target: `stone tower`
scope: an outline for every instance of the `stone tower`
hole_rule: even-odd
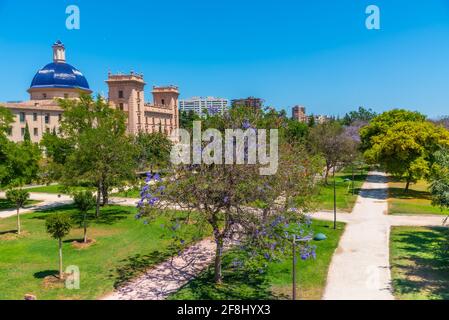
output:
[[[129,75],[117,74],[109,74],[107,82],[109,89],[108,98],[110,105],[125,112],[128,116],[127,126],[130,133],[135,134],[143,131],[145,99],[144,91],[145,83],[142,75],[131,72]]]

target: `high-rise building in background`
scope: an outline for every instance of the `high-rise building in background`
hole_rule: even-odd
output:
[[[238,107],[243,107],[255,109],[262,109],[264,104],[264,100],[260,98],[252,97],[247,97],[249,98],[240,99],[236,99],[232,100],[232,104],[231,102],[233,108]]]
[[[300,122],[306,123],[308,122],[308,118],[306,112],[306,108],[302,106],[295,106],[292,111],[292,118]]]
[[[179,100],[179,107],[182,112],[192,112],[192,111],[201,117],[208,115],[224,114],[228,108],[229,104],[229,100],[228,99],[213,97],[192,97],[194,98]]]

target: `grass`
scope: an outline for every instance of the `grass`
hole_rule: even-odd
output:
[[[0,211],[5,210],[14,209],[16,208],[15,204],[11,202],[6,199],[0,199]],[[26,202],[25,207],[26,208],[33,205],[40,203],[40,201],[30,200]]]
[[[355,180],[355,191],[353,196],[352,191],[352,183],[347,181],[352,179],[352,174],[351,169],[347,169],[342,172],[336,173],[337,207],[338,212],[352,212],[360,190],[367,178],[368,171],[356,171]],[[323,184],[314,200],[317,204],[319,210],[333,211],[334,207],[334,193],[332,176],[330,176],[328,185]]]
[[[406,300],[449,300],[449,252],[447,247],[449,240],[449,230],[445,228],[394,227],[392,231],[391,240],[391,261],[394,292],[397,299]],[[444,251],[444,243],[446,247]]]
[[[397,181],[390,181],[389,186],[389,213],[395,215],[405,214],[418,215],[449,215],[449,211],[442,211],[437,207],[431,205],[431,196],[428,190],[428,184],[424,181],[419,181],[418,183],[411,185],[409,191],[405,193],[405,182]]]
[[[291,299],[292,283],[292,255],[288,254],[279,262],[269,262],[267,272],[263,274],[256,272],[238,272],[231,264],[239,253],[238,251],[230,251],[224,255],[224,283],[218,286],[213,283],[213,270],[210,268],[170,297],[173,300],[226,300],[230,299],[245,300]],[[298,298],[303,299],[314,300],[321,299],[326,283],[330,263],[344,229],[344,224],[338,224],[337,232],[330,228],[330,222],[314,221],[313,228],[316,233],[325,233],[328,237],[327,241],[313,243],[317,246],[317,260],[302,261],[298,262]]]
[[[63,186],[56,184],[52,185],[38,187],[35,187],[27,189],[28,192],[35,193],[39,193],[58,194],[67,194],[67,191],[63,190]],[[82,191],[88,189],[84,187],[75,187],[70,189],[72,190],[70,191]]]
[[[140,198],[141,189],[133,188],[128,190],[112,194],[111,196],[113,197],[126,198]]]
[[[92,223],[89,229],[89,237],[95,239],[96,243],[88,248],[80,250],[73,247],[72,243],[82,238],[82,230],[77,226],[64,241],[63,249],[64,255],[64,266],[79,266],[81,274],[81,289],[72,291],[61,287],[47,287],[44,278],[55,274],[58,267],[58,249],[57,241],[50,238],[45,231],[45,216],[59,212],[75,216],[76,210],[71,206],[22,216],[22,223],[23,235],[19,237],[15,234],[15,218],[0,220],[0,300],[23,299],[25,294],[34,294],[39,300],[70,299],[96,299],[112,291],[117,286],[138,275],[152,265],[166,259],[175,253],[171,239],[172,233],[170,228],[164,228],[162,224],[167,224],[167,218],[160,218],[146,226],[141,220],[135,220],[136,209],[131,207],[120,207],[112,206],[103,208],[100,220]],[[183,227],[181,231],[186,241],[190,242],[204,236],[205,232],[195,224]],[[184,214],[178,213],[181,219]]]

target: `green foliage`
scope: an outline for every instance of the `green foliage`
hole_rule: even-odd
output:
[[[390,173],[398,177],[405,177],[407,181],[406,191],[410,184],[417,181],[422,178],[427,178],[434,160],[432,155],[442,146],[449,146],[449,132],[445,129],[441,127],[437,127],[430,122],[420,121],[424,118],[417,115],[414,121],[400,121],[396,122],[389,119],[388,123],[391,125],[388,128],[384,127],[381,133],[370,138],[371,148],[365,151],[365,157],[369,163],[379,163]],[[385,126],[376,120],[375,126],[379,127]],[[362,134],[370,131],[370,128],[363,128]]]
[[[0,135],[0,186],[5,186],[13,184],[28,184],[38,178],[39,168],[39,162],[41,158],[41,152],[38,145],[30,143],[15,143],[8,140]]]
[[[430,177],[431,185],[430,190],[432,197],[432,204],[439,207],[443,210],[445,209],[449,209],[449,148],[444,148],[434,153],[435,162],[432,168],[432,173]]]
[[[45,149],[47,157],[51,158],[55,163],[63,165],[66,161],[68,157],[73,151],[74,147],[70,140],[58,136],[54,130],[52,133],[45,133],[41,142],[41,144]]]
[[[31,138],[28,122],[26,124],[24,136],[24,142],[27,143],[31,143]]]
[[[64,214],[52,214],[54,215],[49,215],[46,219],[45,225],[47,233],[53,238],[57,240],[63,239],[65,237],[70,233],[72,226],[72,222],[69,216]]]
[[[327,183],[330,170],[339,166],[353,162],[356,158],[358,145],[352,138],[345,134],[345,131],[342,125],[336,121],[325,122],[325,123],[316,125],[315,127],[311,128],[308,141],[310,151],[314,154],[322,156],[325,161],[326,170],[325,171],[325,182]]]
[[[347,113],[341,121],[342,125],[349,126],[357,122],[369,122],[377,116],[376,112],[375,112],[371,109],[367,109],[363,107],[359,107],[358,111],[354,111]]]
[[[20,188],[16,189],[11,189],[7,190],[6,195],[7,200],[11,202],[12,203],[14,203],[17,209],[23,208],[29,199],[30,198],[30,194],[25,190]]]
[[[426,117],[423,114],[402,109],[395,109],[390,111],[383,113],[376,117],[371,121],[369,125],[361,129],[360,133],[362,142],[361,143],[361,149],[365,151],[371,148],[376,143],[372,140],[376,137],[383,135],[395,125],[402,122],[422,122],[426,121]]]
[[[168,165],[170,160],[170,156],[172,145],[172,143],[165,134],[161,133],[153,133],[149,134],[145,133],[140,133],[135,137],[134,142],[137,150],[136,154],[138,166],[139,170],[147,170],[151,169],[164,167]]]
[[[2,106],[0,106],[0,136],[3,135],[9,131],[11,127],[11,125],[14,121],[14,117],[11,111]]]
[[[202,118],[193,111],[182,111],[180,114],[180,128],[187,129],[192,129],[194,120],[195,121],[199,121]]]
[[[289,143],[297,143],[304,142],[304,141],[307,137],[309,132],[309,128],[307,124],[294,120],[286,120],[286,124],[284,132],[285,136],[285,137]]]
[[[121,111],[112,108],[99,96],[95,101],[92,97],[83,95],[79,100],[61,100],[60,104],[64,111],[64,115],[61,125],[62,134],[75,148],[66,158],[62,180],[66,186],[76,186],[87,183],[97,188],[103,197],[103,203],[107,204],[109,191],[116,186],[121,186],[124,182],[135,179],[136,165],[136,150],[131,137],[127,135],[126,130],[125,114]]]
[[[82,191],[74,193],[73,197],[74,201],[74,204],[78,209],[83,214],[95,207],[96,203],[96,199],[92,193],[93,192],[87,191]]]

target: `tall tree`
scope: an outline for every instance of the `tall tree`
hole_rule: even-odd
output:
[[[356,122],[363,122],[367,123],[369,122],[377,116],[377,113],[375,112],[371,109],[367,109],[363,107],[358,107],[360,108],[356,111],[352,111],[346,114],[342,120],[341,119],[342,124],[346,126],[350,126]]]
[[[130,180],[134,180],[136,176],[135,147],[130,136],[126,134],[125,114],[121,111],[112,108],[99,96],[95,101],[91,96],[82,95],[79,100],[59,100],[64,112],[64,116],[60,126],[63,136],[70,140],[75,150],[67,157],[63,178],[63,183],[68,186],[75,186],[88,183],[97,189],[97,203],[96,212],[98,217],[100,210],[100,205],[108,205],[110,190]]]
[[[136,149],[136,160],[138,164],[139,171],[150,170],[152,173],[155,168],[159,169],[163,168],[169,164],[170,158],[170,154],[172,146],[172,143],[165,134],[157,132],[149,134],[145,133],[140,133],[135,137],[134,142]]]
[[[412,121],[400,122],[392,126],[384,133],[373,137],[371,140],[372,147],[365,151],[365,158],[371,163],[378,163],[385,167],[388,172],[396,176],[406,178],[406,186],[405,190],[408,191],[411,184],[423,178],[427,178],[434,161],[434,153],[441,147],[449,147],[449,133],[446,129],[436,126],[430,122]]]
[[[11,125],[14,121],[14,117],[11,111],[2,106],[0,106],[0,135],[2,135],[8,132],[11,127]]]
[[[442,148],[441,150],[437,151],[434,155],[435,162],[432,168],[430,178],[431,185],[430,190],[432,197],[432,204],[441,208],[441,210],[445,210],[449,209],[449,148]]]
[[[345,134],[345,131],[341,124],[335,121],[331,121],[316,126],[310,130],[309,139],[308,141],[310,150],[315,154],[320,155],[325,159],[325,167],[324,180],[327,185],[328,183],[329,173],[338,166],[352,161],[356,154],[357,148],[357,143],[349,136]]]
[[[172,175],[177,179],[161,181],[158,176],[149,175],[145,186],[142,191],[142,199],[139,204],[140,215],[152,219],[172,211],[163,210],[168,205],[176,205],[195,212],[196,223],[206,225],[212,229],[216,246],[214,267],[215,283],[222,283],[222,261],[225,245],[238,234],[242,242],[252,248],[251,252],[264,252],[267,248],[283,250],[286,241],[292,241],[286,226],[300,223],[304,217],[303,213],[308,211],[306,196],[312,192],[319,166],[302,148],[281,143],[278,170],[271,176],[260,175],[261,164],[226,164],[223,152],[214,155],[222,159],[221,163],[192,165],[186,164],[174,165]],[[213,128],[224,134],[226,129],[257,130],[257,128],[274,129],[279,128],[280,117],[275,113],[270,112],[266,114],[236,107],[225,117],[210,117],[203,122],[203,129]],[[172,216],[176,231],[180,222],[179,216]],[[245,159],[248,155],[249,149],[242,150]],[[204,144],[201,148],[203,154],[208,152]],[[153,178],[158,184],[154,185],[149,183]],[[223,151],[224,146],[218,147]],[[306,244],[302,249],[307,250]]]
[[[25,128],[24,137],[24,142],[27,143],[31,143],[31,136],[28,123],[27,121]]]
[[[90,191],[82,191],[80,192],[76,192],[73,197],[75,206],[76,206],[80,213],[82,217],[82,221],[84,232],[83,242],[86,243],[88,242],[87,232],[88,224],[88,211],[95,207],[96,203],[96,199]]]

